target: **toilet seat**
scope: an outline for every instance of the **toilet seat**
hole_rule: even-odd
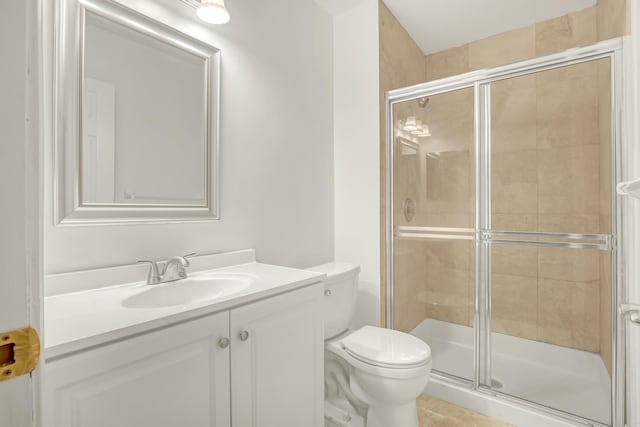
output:
[[[371,326],[364,326],[346,337],[342,341],[343,348],[352,356],[362,361],[376,366],[388,368],[403,369],[419,367],[427,363],[431,357],[430,347],[423,341],[416,337],[396,330]]]
[[[358,330],[344,334],[326,342],[326,349],[342,358],[353,367],[377,376],[397,379],[418,377],[428,374],[431,369],[431,352],[429,346],[421,340],[408,334],[393,330],[370,326],[366,326]]]

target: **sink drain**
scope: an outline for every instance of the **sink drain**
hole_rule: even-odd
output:
[[[503,382],[495,378],[492,378],[491,381],[491,388],[494,389],[501,389],[503,386]]]

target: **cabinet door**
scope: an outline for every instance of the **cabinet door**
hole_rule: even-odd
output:
[[[144,426],[163,427],[230,427],[229,348],[221,348],[217,342],[219,338],[228,337],[229,313],[224,312],[94,349],[47,363],[46,368],[45,427],[140,427]]]
[[[322,285],[315,285],[263,300],[231,311],[232,370],[232,417],[234,427],[319,427],[323,425],[323,367],[324,349],[322,299]]]

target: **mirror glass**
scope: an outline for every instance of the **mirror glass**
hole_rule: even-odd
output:
[[[129,27],[85,9],[82,54],[81,100],[78,186],[79,206],[127,205],[133,206],[209,206],[211,153],[208,105],[208,84],[209,64],[206,58],[167,40]]]

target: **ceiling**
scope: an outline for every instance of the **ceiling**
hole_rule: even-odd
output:
[[[383,0],[387,6],[425,54],[433,53],[481,39],[497,34],[561,16],[570,12],[583,9],[594,5],[597,0]]]
[[[360,0],[314,0],[319,5],[326,11],[333,16],[339,15],[343,12],[353,7],[362,1]]]

